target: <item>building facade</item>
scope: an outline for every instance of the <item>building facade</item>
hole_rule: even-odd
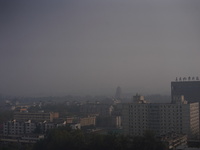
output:
[[[199,103],[193,103],[187,104],[187,102],[181,98],[177,98],[172,102],[174,103],[146,103],[144,99],[136,97],[135,96],[135,101],[132,103],[128,104],[124,104],[123,109],[122,115],[123,119],[123,124],[124,134],[129,135],[138,136],[144,135],[145,132],[149,130],[154,132],[157,135],[162,135],[166,134],[170,132],[174,132],[188,135],[188,138],[194,139],[198,139],[199,137]]]
[[[21,121],[14,120],[10,121],[4,122],[3,127],[3,135],[27,135],[39,132],[40,133],[44,133],[49,130],[55,128],[63,126],[66,126],[66,122],[55,123],[51,122],[45,122],[47,121],[41,122],[34,122],[30,120],[26,121]]]
[[[174,96],[180,95],[184,95],[185,99],[190,103],[191,102],[200,102],[200,81],[198,80],[193,80],[195,79],[191,80],[190,78],[186,80],[186,78],[182,78],[184,79],[180,79],[173,82],[171,82],[171,92],[172,100]]]
[[[29,120],[41,122],[45,121],[49,122],[53,122],[54,119],[59,118],[59,113],[53,112],[46,113],[42,112],[33,113],[27,112],[15,112],[14,115],[14,119],[18,121],[25,121]]]
[[[21,122],[14,120],[12,121],[4,122],[3,127],[3,134],[6,135],[18,135],[29,134],[33,133],[34,129],[35,131],[36,125],[36,124],[32,122],[31,121],[31,120],[25,122]]]
[[[187,145],[187,141],[188,141],[187,135],[183,134],[170,133],[159,137],[160,141],[162,141],[164,144],[165,142],[165,144],[169,150],[175,150],[175,149],[177,150],[177,147],[182,146],[186,147],[185,146]]]
[[[90,116],[86,117],[81,117],[79,120],[81,127],[86,126],[95,126],[96,124],[96,116]]]

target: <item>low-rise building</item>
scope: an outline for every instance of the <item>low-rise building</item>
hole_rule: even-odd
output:
[[[173,150],[180,146],[187,146],[187,135],[183,134],[169,133],[164,135],[163,135],[159,137],[159,140],[163,142],[167,147],[169,150],[170,150],[174,149]]]
[[[17,135],[28,134],[33,133],[34,129],[35,131],[36,125],[36,124],[32,122],[30,121],[32,120],[29,120],[25,122],[21,122],[14,120],[12,121],[4,122],[3,127],[3,134],[6,135]]]
[[[43,113],[45,112],[33,112],[35,113],[31,112],[15,112],[14,115],[14,119],[18,121],[23,121],[30,120],[40,122],[46,121],[49,122],[53,122],[54,119],[59,118],[59,113],[55,112]]]
[[[38,134],[29,134],[27,135],[22,135],[24,136],[18,135],[4,135],[0,137],[0,143],[15,143],[30,144],[34,144],[38,141],[42,139],[44,139],[44,135]]]
[[[81,117],[80,120],[80,124],[82,127],[85,126],[95,126],[96,124],[96,116],[89,116],[87,117]]]
[[[80,124],[81,127],[90,126],[96,126],[96,115],[90,115],[92,116],[80,117],[67,117],[66,119],[66,123],[69,124],[76,124],[76,123]]]
[[[33,122],[30,120],[23,122],[25,121],[18,121],[14,120],[12,121],[4,122],[3,127],[3,135],[23,135],[36,133],[39,134],[44,133],[49,130],[55,128],[63,126],[66,126],[66,122],[61,122],[57,123],[49,122],[43,121],[45,122]]]

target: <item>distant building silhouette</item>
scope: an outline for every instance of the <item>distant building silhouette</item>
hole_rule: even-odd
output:
[[[117,99],[121,99],[121,97],[122,91],[120,87],[118,86],[116,89],[115,98]]]

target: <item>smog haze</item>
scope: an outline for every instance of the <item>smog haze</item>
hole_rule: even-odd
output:
[[[132,1],[124,0],[61,0],[57,1],[49,0],[36,0],[32,1],[22,0],[0,0],[0,48],[1,52],[0,57],[0,93],[3,94],[32,96],[37,95],[65,95],[69,94],[96,95],[114,95],[116,87],[120,86],[124,92],[130,93],[152,94],[156,93],[163,94],[170,94],[170,82],[175,80],[176,77],[200,76],[200,27],[200,0],[178,0],[174,1],[158,0],[136,0]]]

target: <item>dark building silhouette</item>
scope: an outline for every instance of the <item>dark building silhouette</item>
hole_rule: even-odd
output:
[[[173,97],[183,95],[184,97],[189,103],[194,102],[200,102],[200,82],[197,76],[196,78],[193,77],[188,77],[188,79],[184,77],[185,78],[181,78],[180,77],[178,81],[178,77],[175,82],[171,82],[171,95],[173,100]]]
[[[121,99],[121,97],[122,91],[120,87],[118,86],[116,90],[115,97],[117,99]]]

